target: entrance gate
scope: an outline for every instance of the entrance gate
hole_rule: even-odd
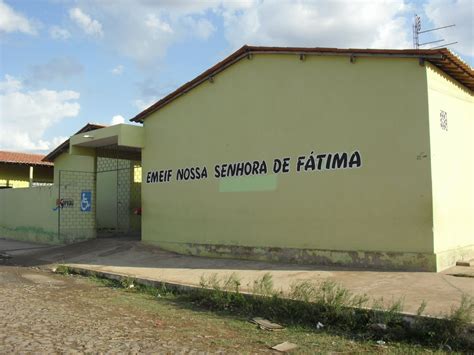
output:
[[[59,194],[58,201],[61,205],[58,216],[58,231],[60,240],[70,243],[97,237],[114,237],[125,236],[140,239],[141,225],[141,158],[138,152],[119,150],[116,145],[96,149],[96,172],[64,171],[59,171]]]

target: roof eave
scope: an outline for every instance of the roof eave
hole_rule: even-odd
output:
[[[10,161],[0,161],[0,163],[6,164],[17,165],[34,166],[53,167],[54,165],[54,164],[50,162],[46,163],[38,162],[28,162]]]
[[[66,151],[69,147],[69,139],[68,139],[62,143],[42,159],[42,161],[54,163],[54,160],[61,154]],[[89,131],[106,127],[105,125],[95,124],[91,123],[87,123],[87,124],[80,129],[80,130],[75,133],[76,134],[84,133]]]

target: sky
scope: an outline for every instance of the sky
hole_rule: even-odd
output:
[[[412,26],[414,13],[421,17],[422,30],[452,24],[457,26],[421,35],[421,42],[445,39],[444,43],[459,42],[449,47],[467,63],[474,67],[474,0],[316,0],[312,1],[262,0],[225,1],[221,0],[192,1],[178,0],[0,0],[0,149],[44,153],[50,151],[89,122],[107,124],[126,123],[139,112],[207,69],[245,44],[258,45],[357,48],[412,48]]]

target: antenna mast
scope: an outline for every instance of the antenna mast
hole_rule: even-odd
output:
[[[416,49],[420,49],[420,47],[425,45],[437,43],[445,41],[444,39],[438,40],[422,43],[419,42],[419,35],[425,33],[439,30],[447,28],[453,27],[456,25],[454,24],[440,27],[421,31],[421,17],[415,14],[413,23],[412,27],[413,39],[413,47]],[[431,49],[439,48],[444,47],[458,43],[457,41],[430,48]]]
[[[414,18],[414,20],[412,28],[413,36],[413,45],[415,49],[419,49],[419,33],[421,30],[421,18],[417,15],[415,13]]]

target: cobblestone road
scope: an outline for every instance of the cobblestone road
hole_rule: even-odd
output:
[[[150,303],[161,303],[143,298],[143,296],[101,286],[85,278],[52,274],[47,272],[28,268],[0,266],[0,354],[13,353],[141,353],[156,353],[241,352],[264,352],[269,350],[258,344],[247,344],[238,350],[230,341],[227,345],[225,339],[237,338],[234,331],[223,323],[215,324],[216,320],[207,321],[193,319],[190,310],[167,308],[165,314],[157,309],[150,309]]]
[[[415,344],[392,343],[383,346],[374,341],[355,341],[347,337],[307,329],[290,327],[280,332],[270,332],[259,329],[245,319],[204,310],[187,301],[180,301],[169,296],[157,298],[141,293],[108,287],[85,277],[59,275],[32,267],[19,267],[0,258],[0,354],[73,354],[82,353],[105,354],[137,354],[214,353],[247,354],[272,352],[270,347],[286,341],[299,345],[294,353],[432,353],[438,349],[420,347]]]

